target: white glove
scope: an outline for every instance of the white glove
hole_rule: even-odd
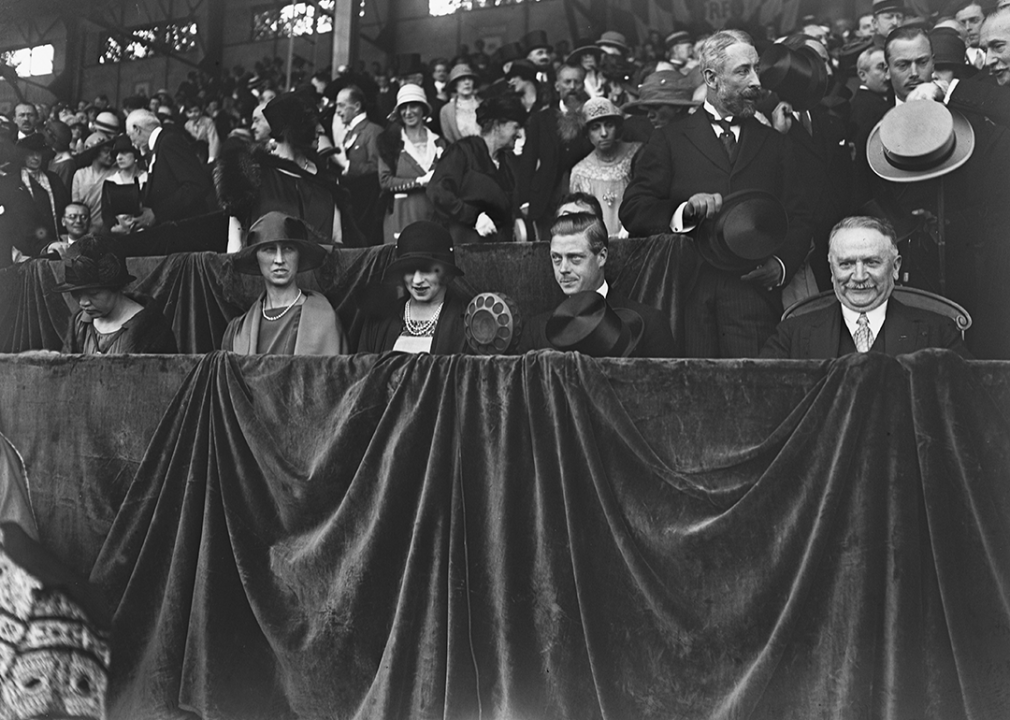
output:
[[[475,228],[478,233],[481,237],[487,237],[487,236],[497,232],[495,224],[487,214],[482,212],[478,217],[476,221]]]
[[[417,184],[422,186],[426,186],[430,181],[432,179],[434,170],[430,170],[424,175],[416,179]]]

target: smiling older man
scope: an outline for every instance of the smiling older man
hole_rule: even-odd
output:
[[[945,348],[969,356],[954,321],[940,315],[904,305],[892,295],[901,264],[894,230],[889,223],[870,217],[856,216],[843,219],[831,232],[828,255],[833,287],[838,303],[784,320],[763,348],[760,357],[786,359],[829,359],[855,352],[880,352],[892,356],[927,348]]]

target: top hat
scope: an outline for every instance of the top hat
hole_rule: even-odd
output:
[[[762,86],[778,95],[780,99],[788,101],[796,111],[804,111],[816,106],[824,96],[828,86],[828,76],[823,60],[812,48],[804,47],[793,49],[780,43],[769,46],[761,55],[758,72]]]
[[[903,0],[873,0],[872,7],[872,12],[874,15],[885,12],[900,12],[904,14],[908,14],[908,11],[904,5]]]
[[[430,114],[431,108],[424,90],[419,85],[408,83],[401,86],[396,95],[396,105],[393,112],[398,112],[401,106],[407,103],[417,103],[422,104],[425,108],[425,115]]]
[[[99,288],[119,289],[136,279],[128,272],[125,258],[117,242],[110,238],[85,237],[73,244],[64,257],[64,282],[54,287],[51,292],[69,292]]]
[[[963,165],[971,155],[975,144],[974,131],[970,124],[959,112],[950,110],[941,103],[929,101],[915,101],[898,106],[890,110],[871,132],[867,144],[867,158],[871,169],[880,177],[896,182],[914,182],[940,177]]]
[[[36,152],[40,153],[45,151],[49,147],[43,134],[39,132],[33,132],[16,142],[16,147],[26,152]]]
[[[553,48],[548,41],[546,32],[542,30],[533,30],[525,35],[521,44],[527,54],[533,50],[539,48],[545,48],[550,52]]]
[[[768,259],[782,246],[788,231],[788,216],[781,202],[774,196],[761,190],[746,190],[733,193],[724,198],[722,208],[716,218],[703,222],[696,236],[696,247],[700,255],[710,264],[718,269],[734,272],[748,272]]]
[[[485,292],[474,297],[468,305],[464,317],[464,330],[466,339],[471,348],[479,354],[503,354],[517,344],[521,334],[522,323],[518,306],[513,300],[503,293]]]
[[[455,265],[452,239],[447,229],[438,223],[427,221],[419,221],[407,225],[397,238],[394,261],[385,269],[384,279],[391,282],[399,281],[404,273],[423,268],[427,268],[437,261],[445,267],[447,274],[460,276],[465,273]]]
[[[299,249],[299,263],[297,272],[302,272],[319,267],[326,258],[327,252],[321,245],[309,239],[307,228],[301,220],[278,211],[271,211],[258,218],[248,232],[247,245],[234,255],[234,265],[236,270],[245,274],[259,275],[260,271],[256,256],[258,249],[263,245],[279,242],[292,243]]]
[[[939,69],[953,69],[959,78],[977,73],[977,68],[966,63],[966,46],[960,35],[955,29],[947,27],[935,28],[928,33],[933,55],[934,66]]]
[[[563,351],[577,351],[595,357],[627,357],[633,352],[644,332],[644,320],[637,312],[624,308],[613,308],[597,291],[583,291],[570,296],[558,306],[546,323],[545,332],[547,340],[557,349]]]
[[[459,63],[452,68],[447,79],[447,85],[449,89],[454,89],[455,83],[460,80],[466,78],[470,78],[475,81],[479,78],[467,63]]]
[[[43,133],[48,144],[55,150],[59,152],[65,151],[69,149],[69,145],[72,139],[72,134],[68,125],[60,120],[49,120],[43,129]]]
[[[608,45],[620,49],[622,53],[626,53],[630,50],[625,37],[622,33],[614,31],[607,31],[602,34],[600,38],[596,43],[599,48]]]
[[[666,48],[670,48],[676,45],[686,43],[692,43],[691,35],[685,30],[679,30],[671,33],[665,38],[664,45]]]
[[[420,54],[416,53],[409,53],[405,54],[399,54],[395,56],[394,63],[396,70],[396,76],[401,77],[414,74],[427,74],[427,69],[421,60]]]
[[[570,65],[574,65],[581,55],[586,54],[592,54],[598,58],[603,52],[599,46],[595,44],[595,41],[591,39],[580,39],[575,42],[575,48],[568,55],[565,62]]]
[[[605,118],[614,118],[619,120],[623,120],[624,116],[620,109],[611,101],[605,97],[594,97],[586,101],[582,108],[582,113],[587,127],[592,122]]]
[[[693,98],[695,87],[689,76],[675,70],[664,70],[654,72],[647,76],[639,88],[639,96],[637,100],[625,104],[622,108],[625,112],[656,105],[697,106],[703,104]]]

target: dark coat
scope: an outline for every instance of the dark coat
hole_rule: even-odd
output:
[[[659,310],[625,297],[609,289],[607,296],[607,303],[615,309],[622,308],[635,311],[641,316],[644,322],[643,334],[631,357],[652,358],[667,358],[676,356],[675,345],[670,326],[670,319]],[[532,350],[555,349],[546,336],[546,325],[554,311],[549,311],[535,316],[525,324],[518,348],[520,353]]]
[[[970,357],[957,328],[952,320],[932,312],[910,307],[891,297],[888,302],[887,314],[880,335],[871,349],[892,356],[910,353],[927,348],[939,348],[950,349],[965,357]],[[780,324],[775,334],[768,340],[760,354],[760,358],[787,359],[831,359],[841,356],[842,333],[848,331],[843,320],[840,303],[835,303],[825,308],[790,318]]]
[[[350,192],[351,208],[355,222],[363,236],[367,245],[382,245],[382,226],[383,214],[380,203],[381,191],[378,178],[378,164],[379,156],[377,142],[383,128],[367,119],[348,132],[344,141],[346,156],[349,167],[348,172],[342,176],[341,183]]]
[[[152,299],[130,294],[130,298],[144,305],[144,309],[128,321],[107,351],[110,354],[142,353],[153,354],[173,354],[178,352],[176,340],[171,325],[162,313],[159,305]],[[92,322],[85,321],[83,311],[79,311],[73,318],[64,339],[63,353],[83,353],[88,334],[93,328]]]
[[[593,147],[584,132],[571,142],[563,142],[559,136],[558,127],[558,108],[554,104],[531,113],[526,126],[526,139],[520,159],[517,180],[516,208],[529,202],[528,217],[535,222],[551,218],[561,195],[568,192],[566,177],[574,165],[592,152]]]
[[[876,177],[869,168],[866,153],[867,141],[872,130],[895,104],[892,95],[885,96],[860,87],[851,100],[850,117],[847,131],[854,148],[854,163],[852,200],[854,207],[858,207],[873,198]]]
[[[1010,125],[1010,87],[1000,86],[990,77],[985,80],[971,79],[960,79],[949,98],[949,107],[964,111],[977,113],[986,117],[994,122],[1005,126]]]
[[[466,342],[463,318],[467,304],[449,290],[445,297],[445,303],[436,326],[432,342],[431,354],[441,355],[467,353],[468,347]],[[364,323],[356,352],[380,353],[392,350],[403,329],[403,311],[406,299],[396,304],[396,312],[367,319]]]
[[[144,192],[143,204],[154,212],[156,224],[181,220],[211,212],[214,192],[210,176],[193,150],[186,134],[178,129],[166,126],[158,136],[154,148],[154,160]]]
[[[464,138],[449,146],[437,165],[427,189],[428,197],[436,209],[436,218],[448,228],[455,244],[481,242],[505,242],[513,239],[513,194],[515,190],[515,177],[507,154],[503,154],[499,167],[495,167],[483,137],[477,136]],[[486,213],[496,225],[497,233],[485,238],[480,237],[474,227],[480,212]]]

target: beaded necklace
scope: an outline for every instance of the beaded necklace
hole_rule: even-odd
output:
[[[279,314],[275,316],[270,316],[267,314],[266,301],[264,301],[261,307],[262,318],[269,321],[275,321],[280,319],[289,312],[292,308],[296,306],[303,295],[301,289],[299,289],[299,293],[295,300]]]
[[[431,318],[425,321],[420,321],[412,319],[410,315],[410,306],[412,301],[409,299],[404,308],[404,330],[406,334],[416,337],[422,337],[433,336],[444,302],[440,302]]]

